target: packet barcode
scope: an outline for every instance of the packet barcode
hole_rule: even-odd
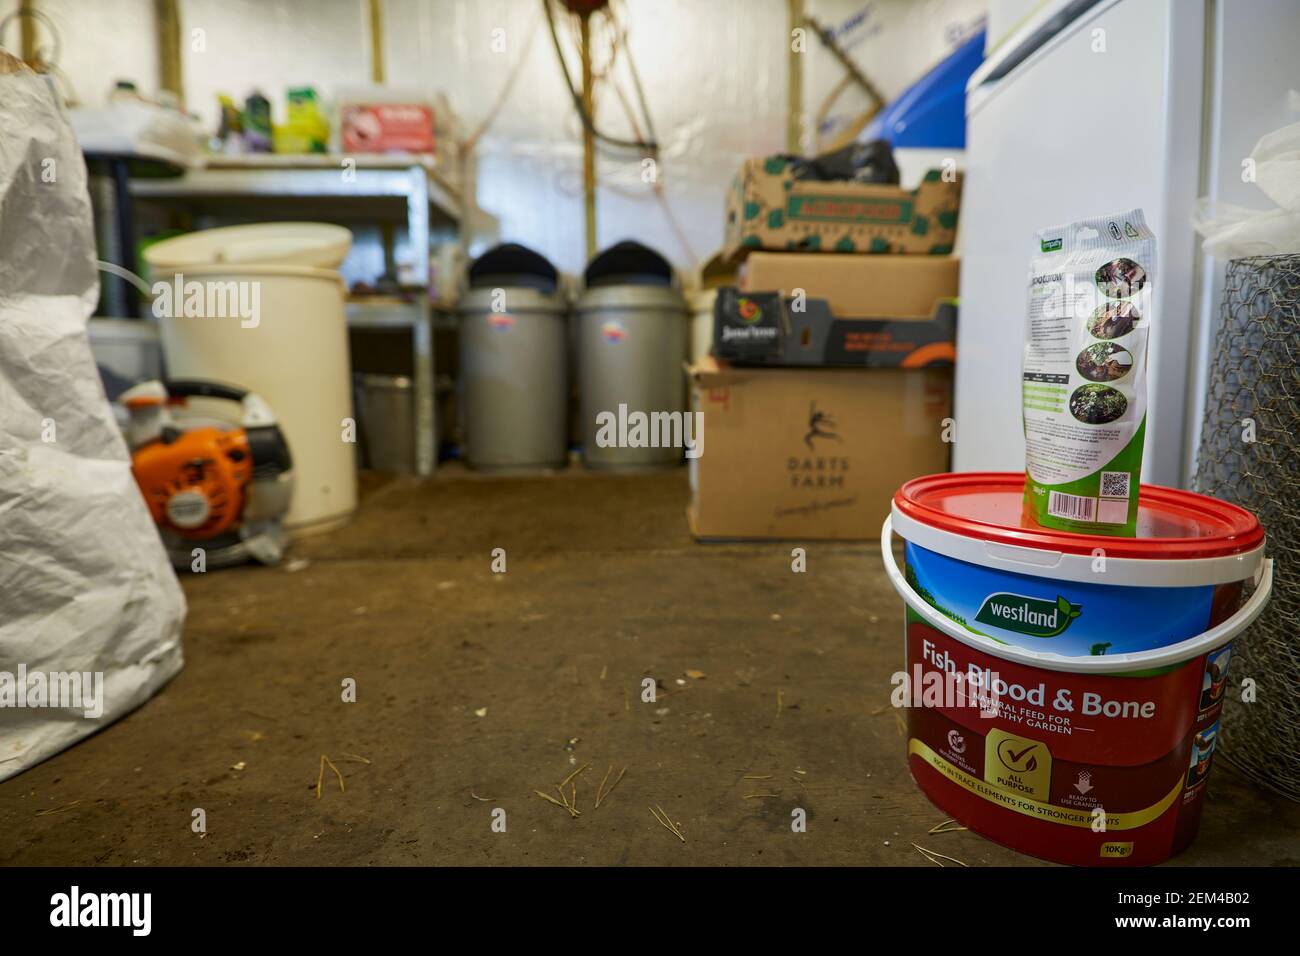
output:
[[[1049,493],[1048,512],[1052,516],[1089,521],[1094,521],[1096,506],[1096,499],[1053,491]]]

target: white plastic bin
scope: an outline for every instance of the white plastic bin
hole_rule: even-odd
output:
[[[173,377],[215,380],[241,386],[265,397],[279,419],[294,458],[295,490],[284,526],[294,535],[327,530],[345,523],[356,509],[355,445],[345,440],[345,421],[353,418],[343,282],[335,269],[282,263],[303,255],[285,224],[268,224],[260,236],[256,226],[206,231],[202,245],[194,234],[158,243],[145,251],[153,282],[196,283],[205,290],[221,283],[231,290],[245,289],[247,303],[256,303],[256,322],[244,317],[228,295],[223,310],[218,296],[204,300],[203,315],[188,315],[174,294],[171,311],[156,306],[168,374]],[[337,265],[348,250],[335,227],[293,223],[305,246],[319,252],[328,246],[328,257],[313,259],[320,264]],[[277,261],[270,263],[249,261],[260,252]],[[211,264],[200,264],[207,252],[216,260]]]

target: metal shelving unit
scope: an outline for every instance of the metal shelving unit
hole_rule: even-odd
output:
[[[233,218],[242,221],[301,219],[329,221],[345,225],[363,223],[404,227],[415,256],[412,279],[424,291],[429,285],[429,254],[437,237],[463,239],[464,206],[461,198],[430,157],[394,155],[359,156],[254,154],[209,157],[205,165],[173,178],[132,178],[129,191],[133,199],[184,207],[193,214]],[[432,332],[433,308],[425,291],[410,302],[354,300],[347,304],[348,325],[355,329],[408,330],[411,337],[414,379],[417,474],[430,475],[436,464],[434,353]]]
[[[347,304],[347,321],[350,329],[407,330],[411,337],[414,373],[412,382],[415,404],[415,426],[416,472],[422,476],[431,474],[436,466],[437,439],[435,424],[435,392],[432,320],[428,303],[397,303],[360,301]]]

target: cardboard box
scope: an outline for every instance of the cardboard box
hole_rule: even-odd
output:
[[[826,253],[898,253],[948,255],[955,243],[962,179],[960,172],[946,182],[938,169],[929,171],[915,190],[884,184],[861,184],[850,181],[795,180],[790,162],[780,157],[746,160],[728,192],[724,249],[729,257],[745,249],[791,250]]]
[[[748,256],[741,270],[740,288],[752,292],[780,291],[788,295],[801,288],[808,297],[825,299],[836,318],[909,318],[923,321],[932,318],[937,301],[956,298],[959,292],[959,260],[956,256],[862,255],[828,256],[814,253],[754,252]]]
[[[901,319],[835,319],[824,299],[783,297],[780,293],[741,293],[732,287],[717,289],[713,312],[712,344],[709,354],[727,364],[772,367],[829,367],[914,368],[954,364],[957,306],[951,299],[937,303],[934,315],[927,320]]]
[[[767,366],[822,366],[917,367],[954,363],[959,263],[953,256],[824,256],[816,254],[755,252],[748,258],[741,272],[742,295],[722,289],[715,306],[713,355],[732,362]],[[801,300],[788,298],[798,290]]]
[[[702,539],[870,540],[877,537],[897,487],[914,477],[948,470],[950,444],[944,441],[945,419],[951,415],[951,369],[787,369],[721,368],[711,359],[691,369],[693,408],[703,413],[704,445],[701,457],[690,461],[691,499],[687,515],[693,535]]]

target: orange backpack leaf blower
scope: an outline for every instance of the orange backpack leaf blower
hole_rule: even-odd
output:
[[[231,386],[201,380],[146,381],[126,391],[118,400],[128,413],[127,440],[132,452],[133,472],[175,568],[196,570],[242,563],[251,559],[275,565],[282,557],[286,538],[282,523],[292,495],[292,461],[288,445],[268,405],[256,394]],[[177,422],[171,410],[195,397],[229,400],[242,406],[239,426]]]

